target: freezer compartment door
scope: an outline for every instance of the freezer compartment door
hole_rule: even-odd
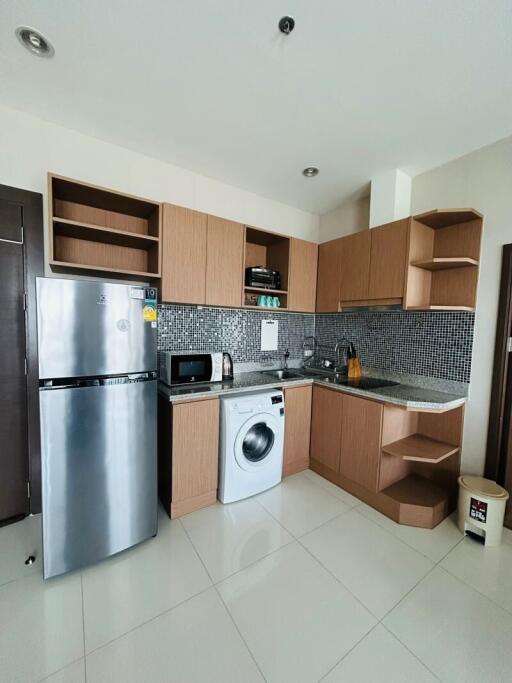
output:
[[[93,387],[40,389],[42,456],[44,576],[48,578],[92,563],[132,546],[157,533],[157,444],[156,439],[157,381],[149,381]]]
[[[41,379],[111,375],[133,373],[157,369],[157,338],[156,313],[146,307],[156,290],[142,287],[98,282],[50,278],[37,278],[37,296],[39,363],[39,375]]]

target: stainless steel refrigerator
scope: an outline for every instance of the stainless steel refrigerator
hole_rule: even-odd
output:
[[[44,576],[48,578],[92,563],[135,545],[157,533],[157,348],[156,290],[144,287],[65,279],[37,278],[37,297],[42,461]]]

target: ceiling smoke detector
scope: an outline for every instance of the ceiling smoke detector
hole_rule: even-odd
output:
[[[54,54],[54,49],[50,42],[40,33],[31,27],[21,26],[16,29],[15,34],[21,44],[32,53],[38,56],[48,58],[52,57]]]
[[[319,169],[315,167],[307,167],[303,169],[302,173],[306,178],[310,178],[315,177],[319,174]]]
[[[288,35],[292,32],[295,26],[295,20],[290,16],[285,16],[280,19],[278,26],[280,31],[284,34]]]

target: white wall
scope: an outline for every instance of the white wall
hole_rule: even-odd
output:
[[[266,228],[312,241],[318,242],[319,217],[314,215],[215,180],[70,130],[5,107],[0,107],[0,183],[43,193],[45,205],[45,231],[47,211],[47,171],[155,200],[170,202],[259,227]]]
[[[420,175],[414,178],[412,192],[412,214],[435,208],[472,207],[484,214],[483,239],[477,302],[470,396],[466,411],[463,448],[463,471],[481,474],[484,469],[492,373],[502,253],[502,245],[512,242],[512,136],[503,140]]]
[[[334,239],[338,237],[360,231],[369,227],[370,197],[367,195],[362,197],[358,195],[344,202],[338,207],[330,212],[320,216],[319,239],[320,243]]]

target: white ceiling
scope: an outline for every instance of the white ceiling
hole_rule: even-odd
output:
[[[317,214],[332,209],[379,173],[397,166],[413,175],[512,133],[512,0],[228,0],[0,0],[0,103],[252,191]],[[53,42],[57,55],[50,61],[33,57],[18,44],[13,31],[20,24],[36,27]],[[286,13],[296,17],[296,30],[287,38],[277,31],[277,21]],[[301,176],[301,168],[317,164],[321,175],[309,181]]]

